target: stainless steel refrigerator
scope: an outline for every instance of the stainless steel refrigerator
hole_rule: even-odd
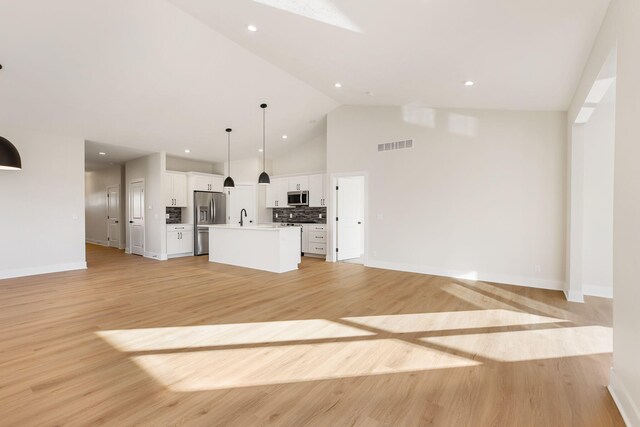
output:
[[[209,254],[209,228],[205,225],[222,224],[226,224],[226,197],[224,193],[195,191],[194,193],[194,252],[195,256]]]

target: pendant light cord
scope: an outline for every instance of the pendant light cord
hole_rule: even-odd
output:
[[[266,155],[265,147],[265,135],[266,129],[265,122],[266,108],[267,107],[263,108],[263,171],[267,170],[266,169],[265,165],[266,163],[265,159]]]
[[[231,176],[230,171],[230,132],[226,132],[228,133],[228,174],[229,178]]]

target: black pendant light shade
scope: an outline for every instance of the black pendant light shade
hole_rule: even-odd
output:
[[[230,134],[232,131],[231,127],[226,129],[226,130],[228,137],[228,175],[225,179],[223,185],[225,189],[235,188],[235,184],[233,180],[230,175]]]
[[[22,168],[21,159],[18,151],[14,145],[8,140],[0,136],[0,170],[21,170]]]
[[[267,105],[263,103],[259,106],[263,111],[263,172],[259,176],[258,183],[261,184],[266,185],[270,184],[270,176],[266,173],[265,162],[266,155],[265,138],[266,140],[265,131],[265,117]]]
[[[270,178],[266,171],[263,171],[259,176],[259,178],[258,183],[261,184],[266,184],[264,185],[270,184]]]
[[[227,189],[234,188],[235,186],[233,179],[229,176],[225,178],[224,184],[224,188]]]

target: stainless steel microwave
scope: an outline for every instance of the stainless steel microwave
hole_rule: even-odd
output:
[[[290,206],[308,206],[309,204],[308,191],[297,191],[293,192],[287,192],[287,204]]]

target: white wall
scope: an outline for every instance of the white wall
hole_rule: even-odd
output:
[[[20,152],[23,167],[22,171],[0,171],[0,198],[2,205],[0,213],[0,279],[35,274],[85,268],[84,183],[84,138],[54,135],[41,132],[2,126],[2,135],[13,143]]]
[[[107,187],[120,185],[120,229],[121,243],[124,247],[125,225],[125,191],[123,183],[124,181],[124,166],[120,165],[98,170],[85,172],[85,238],[87,242],[108,245],[107,208]]]
[[[566,114],[558,112],[515,112],[460,110],[406,109],[390,107],[361,107],[343,106],[329,114],[327,140],[327,173],[366,171],[368,175],[369,224],[368,265],[443,275],[465,275],[491,281],[559,289],[563,287],[564,273]],[[377,153],[377,143],[414,138],[415,149]]]
[[[614,3],[621,3],[623,7],[620,24],[622,30],[618,45],[618,66],[616,119],[614,206],[614,265],[613,269],[614,285],[613,317],[614,333],[613,368],[610,387],[629,426],[640,426],[640,325],[640,281],[640,168],[637,163],[640,158],[640,133],[638,125],[640,116],[640,28],[640,3],[636,0],[614,0]]]
[[[611,297],[613,280],[613,199],[614,177],[615,115],[615,83],[599,104],[588,122],[582,126],[581,139],[583,146],[583,184],[582,255],[583,269],[582,278],[584,294]]]
[[[127,224],[129,216],[129,186],[132,181],[142,178],[145,183],[145,257],[157,259],[166,259],[166,228],[165,209],[162,185],[162,179],[165,168],[165,153],[155,153],[154,154],[130,161],[125,164],[126,196],[126,206]],[[129,251],[130,237],[129,227],[126,229],[126,241],[127,251]]]
[[[289,151],[285,155],[273,158],[273,174],[278,175],[297,174],[301,173],[322,172],[326,170],[326,134],[323,134]]]
[[[196,172],[216,174],[222,174],[223,171],[219,163],[217,164],[171,156],[166,155],[166,169],[171,171],[192,172]]]

